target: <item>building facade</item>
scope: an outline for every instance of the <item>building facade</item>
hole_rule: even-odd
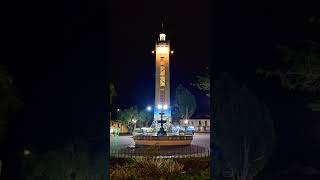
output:
[[[120,130],[120,133],[128,133],[129,131],[127,125],[123,124],[120,120],[110,120],[110,132],[112,133],[116,129]]]
[[[194,126],[195,130],[195,132],[210,132],[210,119],[188,119],[187,121],[185,120],[180,120],[180,125],[183,126]]]

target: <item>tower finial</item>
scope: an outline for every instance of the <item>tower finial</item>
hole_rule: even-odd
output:
[[[162,31],[164,34],[164,29],[163,22],[162,20]]]

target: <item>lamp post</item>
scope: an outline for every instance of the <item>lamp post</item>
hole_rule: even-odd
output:
[[[134,123],[134,129],[136,129],[136,124],[137,120],[133,119],[132,118],[132,122]]]

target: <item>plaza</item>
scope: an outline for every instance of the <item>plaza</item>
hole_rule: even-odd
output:
[[[111,152],[113,150],[121,149],[133,146],[135,146],[134,139],[133,141],[133,136],[116,136],[110,135],[110,148]],[[195,133],[195,136],[194,134],[193,139],[191,145],[194,145],[202,147],[207,149],[210,150],[210,133]]]

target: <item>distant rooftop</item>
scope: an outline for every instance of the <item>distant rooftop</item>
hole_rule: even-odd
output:
[[[193,116],[189,119],[210,119],[210,115],[206,114],[198,114]]]

